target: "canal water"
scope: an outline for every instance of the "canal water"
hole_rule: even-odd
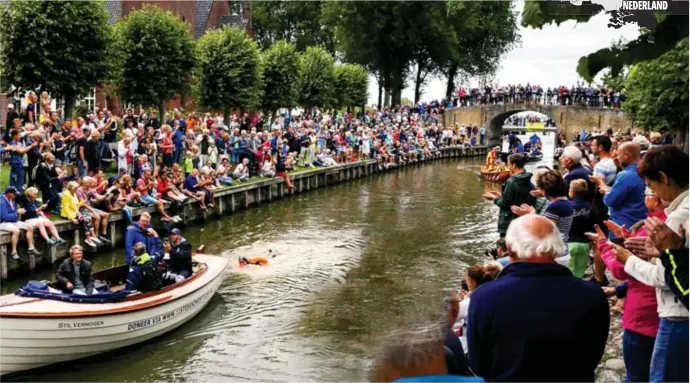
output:
[[[49,373],[28,377],[35,381],[210,381],[219,380],[272,381],[367,381],[371,361],[382,341],[403,329],[440,318],[443,296],[459,288],[466,267],[484,260],[483,252],[496,238],[496,207],[480,198],[486,187],[477,176],[482,160],[461,161],[441,161],[309,192],[185,229],[183,234],[194,246],[205,244],[207,253],[230,258],[232,266],[218,292],[205,310],[185,325],[173,332],[140,346],[51,369]],[[281,254],[267,267],[243,270],[235,268],[237,256],[267,256],[269,248]],[[123,253],[97,257],[93,260],[96,270],[122,263]],[[5,291],[17,287],[17,282],[4,287]]]

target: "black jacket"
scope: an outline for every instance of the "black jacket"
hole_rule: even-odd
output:
[[[43,162],[36,168],[36,178],[35,182],[37,187],[42,191],[53,189],[56,189],[58,177],[58,175],[55,169],[55,166],[49,167],[47,163]]]
[[[66,287],[67,281],[75,285],[75,275],[73,261],[70,257],[63,261],[58,270],[56,276],[58,287],[63,290],[67,290]],[[86,294],[92,294],[94,289],[94,282],[92,272],[92,267],[90,262],[84,259],[83,259],[80,266],[80,278],[85,288]]]
[[[192,246],[183,237],[178,245],[171,242],[170,260],[168,262],[169,269],[171,272],[179,274],[180,272],[187,271],[191,276],[192,272]]]
[[[685,248],[670,250],[666,250],[662,251],[659,257],[665,269],[665,280],[666,284],[673,292],[677,299],[681,300],[686,309],[688,309],[688,274],[688,248],[684,247]]]
[[[482,285],[473,291],[467,317],[467,341],[470,367],[474,373],[487,381],[580,382],[593,382],[596,368],[603,355],[609,333],[610,319],[608,302],[601,288],[597,285],[574,277],[567,267],[553,263],[512,262],[503,269],[496,280]]]

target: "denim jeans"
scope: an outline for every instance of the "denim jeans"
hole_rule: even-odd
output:
[[[654,348],[655,338],[646,336],[626,329],[623,334],[623,355],[627,373],[624,382],[649,382],[650,365],[652,354]]]
[[[9,179],[10,186],[14,186],[20,193],[23,191],[25,182],[25,172],[22,162],[17,164],[11,164],[10,177],[10,181]]]
[[[688,336],[688,320],[675,321],[661,318],[652,356],[650,370],[650,382],[689,382],[688,365],[689,354],[688,349],[689,345]]]
[[[82,178],[86,176],[87,174],[87,168],[82,160],[78,159],[77,161],[78,171],[79,177]]]
[[[124,216],[127,224],[128,226],[133,224],[133,219],[132,215],[133,213],[132,208],[128,206],[124,206],[122,210]]]

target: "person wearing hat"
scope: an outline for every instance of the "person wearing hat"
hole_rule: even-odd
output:
[[[0,231],[10,232],[11,238],[11,244],[12,250],[11,255],[16,261],[19,257],[17,250],[17,246],[19,238],[20,230],[25,230],[29,253],[36,255],[41,255],[34,247],[33,228],[30,224],[20,221],[20,216],[26,212],[24,208],[18,208],[15,199],[18,193],[16,187],[10,186],[6,188],[4,195],[0,199]]]
[[[182,235],[179,228],[174,228],[171,232],[170,239],[164,241],[163,246],[165,252],[167,253],[165,259],[167,266],[167,270],[162,279],[173,283],[179,282],[191,276],[193,272],[192,267],[192,247]]]

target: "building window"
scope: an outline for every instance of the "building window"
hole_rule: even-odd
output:
[[[91,112],[95,113],[96,109],[96,100],[95,98],[96,88],[92,88],[90,92],[83,98],[77,101],[76,105],[85,106],[83,107]]]

